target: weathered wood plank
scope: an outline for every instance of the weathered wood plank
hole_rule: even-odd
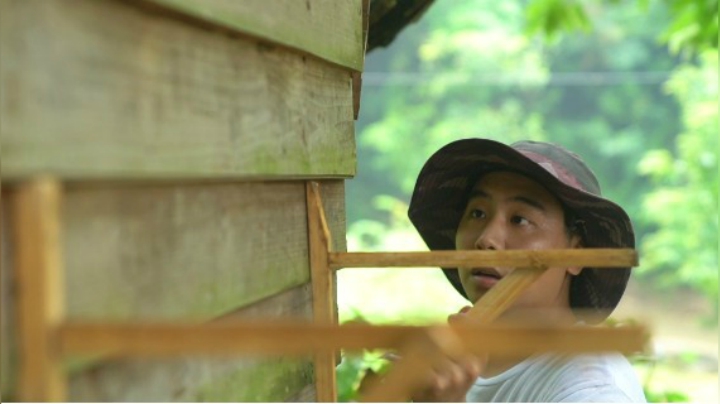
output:
[[[65,242],[69,315],[73,318],[206,318],[224,313],[287,289],[309,281],[304,183],[300,182],[254,183],[169,186],[82,187],[67,189],[65,200],[63,238]],[[333,215],[329,220],[340,248],[344,248],[344,208],[342,204],[342,181],[324,182]]]
[[[50,1],[40,0],[0,0],[0,102],[3,180],[17,180],[46,171],[65,179],[251,178],[260,179],[352,177],[355,173],[355,148],[351,74],[347,70],[280,47],[271,47],[249,38],[229,36],[123,2],[87,0]]]
[[[76,401],[112,402],[125,401],[160,402],[181,401],[244,402],[274,402],[294,399],[306,390],[305,386],[312,382],[312,365],[309,359],[298,358],[278,359],[264,359],[260,357],[236,359],[213,359],[189,357],[170,360],[118,360],[98,364],[94,367],[74,374],[71,379],[70,397]],[[281,317],[311,318],[311,289],[308,283],[227,315],[222,318],[258,318]]]
[[[307,249],[307,226],[304,182],[173,185],[92,185],[78,184],[68,187],[64,196],[63,215],[63,232],[66,279],[67,313],[71,319],[125,320],[130,319],[207,319],[222,315],[239,307],[308,282],[310,277]],[[5,253],[12,249],[14,239],[3,236],[2,273],[3,287],[2,395],[12,397],[16,372],[15,363],[16,346],[11,330],[17,329],[13,314],[12,257]],[[336,250],[345,251],[344,181],[323,181],[322,185],[324,205]],[[267,306],[257,312],[261,316],[280,316],[286,307],[280,304],[276,313]],[[213,366],[198,367],[203,375]],[[244,309],[246,317],[254,313],[252,307]],[[166,374],[159,370],[157,378],[164,380]],[[191,401],[200,398],[186,396]],[[6,216],[13,214],[5,208]]]
[[[11,399],[10,394],[14,389],[16,381],[17,352],[14,348],[16,347],[16,336],[17,326],[15,312],[16,306],[12,303],[18,298],[13,287],[14,277],[10,270],[12,263],[12,255],[9,246],[10,233],[7,224],[7,204],[3,202],[2,211],[2,226],[0,230],[0,330],[0,394],[7,400]],[[3,194],[3,201],[7,198]]]
[[[270,41],[301,50],[331,62],[359,71],[363,69],[364,51],[362,0],[306,0],[302,1],[230,0],[142,0],[147,2],[163,6],[199,19],[236,31],[248,33]]]

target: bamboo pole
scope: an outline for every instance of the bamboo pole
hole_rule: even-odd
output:
[[[221,323],[91,323],[69,322],[58,328],[56,344],[63,355],[79,355],[100,353],[115,357],[169,357],[181,355],[301,355],[316,352],[334,352],[341,349],[353,350],[370,349],[399,349],[406,342],[429,329],[453,332],[468,352],[479,354],[531,354],[539,352],[563,352],[570,353],[616,351],[628,354],[643,351],[648,338],[645,329],[639,326],[617,327],[567,327],[495,325],[458,324],[428,327],[412,326],[328,325],[294,322],[225,321]]]
[[[306,189],[309,253],[313,295],[313,311],[316,324],[323,325],[329,325],[336,324],[334,272],[329,269],[328,255],[332,248],[330,234],[324,212],[318,182],[306,182]],[[316,393],[316,401],[321,402],[337,402],[337,388],[335,368],[337,361],[337,354],[334,350],[316,353],[314,360]]]
[[[548,267],[567,266],[580,266],[610,268],[621,268],[637,266],[638,262],[637,252],[632,249],[598,249],[584,248],[579,249],[543,250],[463,251],[395,252],[369,253],[365,252],[330,252],[329,257],[329,266],[334,269],[344,268],[427,267],[493,267],[497,266],[508,267],[519,267],[542,266]]]
[[[394,366],[385,378],[393,383],[377,383],[362,397],[361,401],[385,402],[390,401],[400,401],[408,399],[416,387],[422,384],[430,373],[418,371],[409,372],[408,367],[415,366],[424,369],[430,369],[430,365],[425,362],[418,362],[417,356],[441,356],[449,352],[443,351],[445,345],[437,344],[431,345],[425,344],[422,348],[416,343],[412,343],[408,349],[403,349],[404,355]],[[518,268],[503,278],[478,301],[467,314],[477,324],[489,324],[496,320],[522,293],[544,273],[547,267],[536,267]],[[514,350],[513,354],[519,354],[518,350]],[[405,396],[398,396],[401,392]]]
[[[60,210],[61,186],[56,180],[44,178],[20,184],[11,194],[12,218],[15,235],[15,264],[18,292],[19,354],[19,383],[18,398],[22,401],[38,402],[51,401],[66,401],[67,387],[59,355],[55,348],[53,333],[62,320],[63,313],[62,266],[60,240]]]
[[[528,265],[516,269],[503,278],[478,301],[467,314],[476,324],[490,324],[500,317],[524,291],[528,289],[550,266],[573,265],[589,266],[593,265],[612,266],[616,265],[625,267],[635,265],[638,259],[634,250],[600,250],[572,249],[571,250],[495,251],[471,251],[464,257],[457,257],[463,251],[442,252],[446,257],[437,257],[438,253],[412,253],[401,258],[408,258],[405,262],[394,254],[376,258],[372,261],[375,266],[384,258],[383,264],[398,265],[416,264],[426,266],[434,258],[433,265],[438,265],[438,258],[444,258],[448,261],[438,266],[515,266]],[[378,383],[360,400],[365,401],[398,401],[398,392],[406,392],[409,387],[418,385],[428,376],[418,371],[408,372],[408,366],[421,366],[413,356],[431,354],[427,345],[421,351],[415,343],[391,370],[385,379],[395,381],[391,383]],[[434,345],[432,355],[442,354],[443,345]],[[346,256],[345,263],[351,262]],[[372,258],[369,254],[362,258]],[[359,263],[359,259],[352,263]],[[407,395],[401,399],[408,399]]]
[[[500,317],[524,291],[530,287],[538,278],[540,278],[547,268],[535,267],[528,267],[526,268],[517,268],[504,277],[492,288],[468,311],[467,316],[480,324],[490,324]]]

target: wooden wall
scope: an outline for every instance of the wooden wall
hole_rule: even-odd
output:
[[[72,319],[188,319],[208,321],[221,317],[312,317],[304,180],[319,179],[336,251],[345,249],[344,179],[355,175],[355,156],[352,76],[363,67],[362,1],[309,0],[280,2],[257,0],[0,0],[0,124],[3,196],[13,192],[14,185],[45,173],[63,179],[62,235],[68,317]],[[314,398],[311,358],[180,358],[170,361],[99,361],[94,358],[75,358],[67,363],[71,372],[70,401],[308,401]],[[12,209],[3,205],[0,386],[4,398],[12,398],[16,372],[16,350],[12,253]]]

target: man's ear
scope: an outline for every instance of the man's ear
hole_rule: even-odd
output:
[[[575,234],[573,234],[570,239],[569,248],[583,248],[581,237]],[[579,275],[583,268],[584,267],[569,267],[566,269],[568,273],[574,276],[575,276]]]

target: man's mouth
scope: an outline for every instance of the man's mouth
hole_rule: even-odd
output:
[[[493,268],[474,268],[471,272],[472,276],[485,276],[500,279],[502,278],[502,276],[498,271]]]
[[[477,287],[483,289],[487,289],[493,287],[503,276],[496,270],[492,268],[474,268],[471,272],[471,276],[473,284]]]

